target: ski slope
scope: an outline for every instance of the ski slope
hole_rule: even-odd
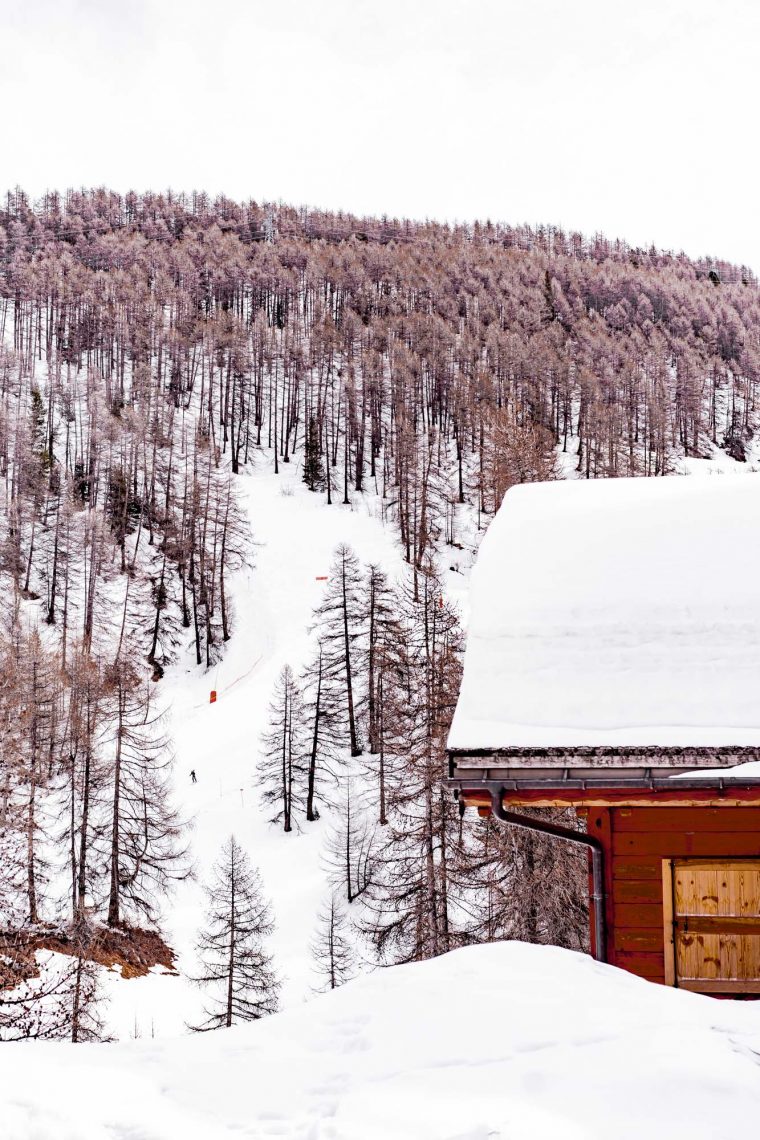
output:
[[[752,1134],[760,1115],[760,1007],[756,1003],[724,1002],[655,985],[571,951],[512,942],[467,948],[428,962],[376,971],[306,1005],[239,1028],[167,1041],[129,1042],[109,1046],[38,1043],[4,1049],[0,1084],[0,1117],[3,1140],[264,1140],[558,1140],[666,1140],[726,1140]]]
[[[309,658],[309,629],[314,608],[320,601],[336,545],[349,543],[363,563],[376,562],[393,578],[403,575],[404,562],[394,530],[379,519],[380,500],[375,496],[354,494],[351,506],[326,506],[324,495],[310,494],[300,479],[300,464],[282,465],[278,476],[264,457],[258,467],[240,476],[236,484],[249,517],[255,545],[253,564],[232,583],[234,631],[221,663],[207,672],[196,665],[190,634],[184,655],[160,683],[159,695],[168,708],[176,755],[176,799],[185,817],[193,820],[190,843],[197,879],[180,885],[166,905],[162,928],[178,956],[178,976],[169,976],[160,968],[145,978],[122,980],[118,972],[107,975],[110,1002],[105,1014],[110,1030],[120,1038],[160,1036],[179,1033],[199,1019],[203,996],[189,979],[197,969],[194,946],[206,903],[201,886],[225,839],[233,832],[259,870],[274,910],[275,932],[268,944],[283,982],[281,1004],[286,1007],[309,996],[316,981],[308,948],[327,881],[321,853],[330,825],[329,813],[300,833],[287,834],[270,824],[256,785],[259,738],[266,725],[269,701],[277,675],[286,662],[297,672]],[[447,570],[447,591],[465,604],[466,576]],[[217,690],[217,702],[210,704],[210,690]],[[469,555],[454,551],[469,566]],[[191,783],[191,769],[196,771],[198,784]]]

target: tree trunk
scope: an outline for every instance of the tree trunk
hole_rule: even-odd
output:
[[[118,686],[118,718],[117,741],[114,771],[114,792],[112,818],[111,853],[110,858],[110,884],[108,914],[108,926],[118,926],[120,922],[120,901],[119,866],[120,844],[120,801],[123,721],[124,713],[124,696],[121,679]]]
[[[342,567],[342,588],[345,661],[347,696],[350,736],[351,755],[355,757],[361,754],[362,749],[359,745],[356,728],[353,694],[349,633],[348,626],[347,600],[345,562]]]

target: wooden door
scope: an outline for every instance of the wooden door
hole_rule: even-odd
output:
[[[702,992],[749,993],[760,992],[760,859],[676,859],[663,861],[663,884],[666,981],[679,987]]]

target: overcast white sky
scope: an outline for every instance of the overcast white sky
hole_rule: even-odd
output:
[[[50,187],[105,185],[118,189],[205,189],[239,198],[274,199],[368,213],[444,218],[547,222],[699,254],[711,253],[760,268],[758,121],[760,0],[268,0],[0,0],[0,189],[19,184],[35,196]]]

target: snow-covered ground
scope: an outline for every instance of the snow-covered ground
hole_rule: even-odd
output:
[[[317,579],[328,575],[334,549],[342,542],[351,545],[363,563],[378,562],[391,578],[402,576],[404,563],[394,530],[378,518],[380,502],[375,495],[354,495],[351,507],[325,506],[324,495],[310,494],[301,481],[299,465],[282,466],[277,477],[263,458],[258,468],[241,476],[237,484],[248,513],[255,543],[254,567],[243,572],[233,586],[235,630],[219,666],[207,672],[198,669],[190,642],[179,664],[168,670],[158,694],[168,706],[176,754],[177,802],[194,823],[190,840],[197,880],[181,884],[167,906],[164,927],[169,943],[179,953],[177,977],[158,969],[148,977],[123,981],[119,974],[108,975],[109,1007],[105,1014],[110,1030],[120,1038],[160,1036],[177,1033],[199,1020],[203,996],[189,979],[197,967],[193,948],[206,903],[200,886],[226,838],[233,832],[261,873],[265,890],[272,901],[276,928],[269,945],[284,983],[280,1001],[285,1008],[308,997],[317,981],[309,949],[319,905],[327,888],[321,851],[329,828],[329,812],[301,833],[287,835],[269,823],[255,783],[260,734],[266,725],[269,701],[277,674],[286,662],[297,671],[309,657],[308,628],[326,585]],[[448,569],[456,557],[467,570],[472,552],[455,550],[440,564],[445,568],[448,595],[466,608],[466,574]],[[210,704],[210,690],[217,690],[217,702]],[[191,769],[197,773],[197,785],[190,782]]]
[[[4,1140],[219,1140],[230,1137],[312,1140],[591,1140],[725,1140],[752,1135],[760,1115],[760,1007],[752,1003],[724,1002],[657,986],[578,954],[554,948],[505,943],[464,949],[429,962],[377,971],[306,1005],[243,1027],[160,1042],[131,1042],[108,1046],[43,1043],[5,1048],[0,1073],[0,1132]]]

